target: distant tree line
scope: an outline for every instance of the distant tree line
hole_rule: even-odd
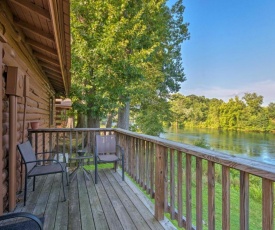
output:
[[[230,130],[253,131],[267,132],[271,131],[275,131],[275,103],[271,103],[265,107],[263,105],[263,96],[252,93],[247,93],[241,98],[236,96],[227,102],[215,98],[211,99],[200,96],[193,95],[185,96],[179,93],[171,95],[170,103],[171,119],[169,123],[179,127],[185,127],[217,128]]]

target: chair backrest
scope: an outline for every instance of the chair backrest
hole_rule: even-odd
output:
[[[26,168],[27,172],[31,171],[36,164],[35,162],[27,164],[27,163],[31,161],[35,161],[36,159],[36,157],[30,142],[28,141],[25,142],[21,144],[18,144],[17,147],[22,157],[25,164],[26,164]]]
[[[103,135],[105,136],[100,135],[96,135],[96,144],[95,146],[97,154],[110,153],[116,153],[116,139],[115,135]]]

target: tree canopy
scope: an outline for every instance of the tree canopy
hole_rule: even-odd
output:
[[[142,0],[144,1],[109,0],[105,1],[71,0],[71,21],[72,43],[72,88],[71,92],[74,107],[77,111],[87,115],[89,127],[98,122],[89,122],[89,119],[98,121],[102,117],[115,111],[129,101],[131,106],[140,108],[140,113],[144,113],[143,109],[150,108],[149,104],[159,102],[164,103],[170,92],[178,92],[181,82],[185,81],[181,59],[180,44],[189,37],[187,29],[188,24],[184,23],[183,18],[184,8],[180,0],[169,10],[165,1]]]

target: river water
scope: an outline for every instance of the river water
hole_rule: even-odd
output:
[[[193,128],[188,128],[180,129],[171,128],[164,130],[166,131],[159,136],[161,137],[170,140],[193,145],[197,141],[204,140],[205,142],[211,149],[228,154],[240,156],[240,157],[251,158],[254,160],[260,161],[275,165],[275,134],[269,133],[242,132],[211,129]]]

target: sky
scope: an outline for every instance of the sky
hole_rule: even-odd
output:
[[[242,97],[246,93],[256,93],[264,97],[264,106],[275,100],[275,0],[182,0],[185,7],[184,18],[185,22],[189,22],[190,40],[185,41],[182,46],[182,56],[185,73],[187,79],[182,85],[180,92],[184,95],[194,94],[211,98],[219,98],[225,101],[236,96]],[[169,0],[168,5],[172,4],[177,0]]]

